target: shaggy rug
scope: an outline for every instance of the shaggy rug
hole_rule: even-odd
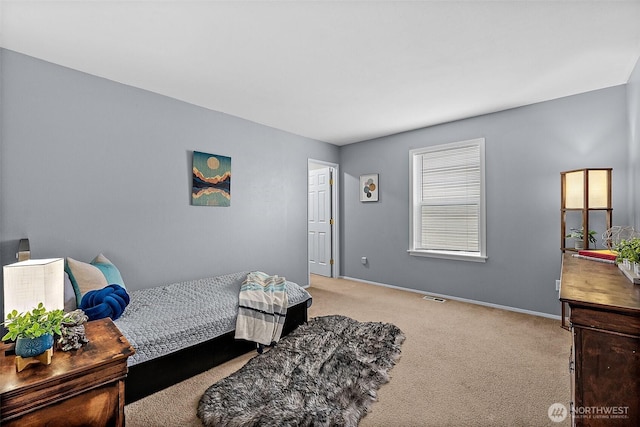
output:
[[[244,426],[356,426],[376,399],[376,392],[380,386],[388,381],[388,373],[400,356],[400,346],[405,337],[401,330],[392,324],[373,322],[362,323],[344,316],[335,315],[314,318],[285,337],[273,348],[261,355],[256,356],[238,371],[210,387],[200,399],[197,414],[205,426],[235,427]]]

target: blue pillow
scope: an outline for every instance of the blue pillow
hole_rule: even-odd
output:
[[[124,311],[130,300],[129,296],[125,289],[116,284],[112,284],[100,290],[92,290],[86,293],[83,297],[79,307],[83,310],[90,320],[94,320],[109,317],[113,320],[118,319]]]

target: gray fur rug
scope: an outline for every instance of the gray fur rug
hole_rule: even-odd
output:
[[[210,387],[200,399],[197,414],[205,426],[233,427],[252,426],[356,426],[376,399],[376,392],[382,384],[388,381],[388,373],[400,356],[400,346],[405,337],[401,330],[392,324],[373,322],[362,323],[344,316],[335,315],[314,318],[285,337],[273,348],[261,355],[256,356],[238,371]]]

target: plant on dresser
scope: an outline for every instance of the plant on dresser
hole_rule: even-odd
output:
[[[628,239],[622,240],[614,247],[618,254],[616,260],[617,263],[621,263],[628,269],[633,269],[636,275],[640,274],[639,270],[640,262],[640,238],[635,237]]]
[[[15,354],[22,357],[32,357],[43,353],[53,346],[53,334],[61,334],[61,325],[65,314],[63,310],[58,309],[49,311],[44,307],[43,303],[39,303],[39,305],[31,311],[20,313],[15,310],[7,314],[6,320],[4,324],[8,331],[2,338],[3,341],[16,340]]]

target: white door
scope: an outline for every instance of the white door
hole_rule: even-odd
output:
[[[309,171],[308,208],[308,237],[310,273],[331,277],[332,273],[332,259],[331,255],[332,247],[331,191],[332,173],[332,168],[327,167],[320,168]]]

